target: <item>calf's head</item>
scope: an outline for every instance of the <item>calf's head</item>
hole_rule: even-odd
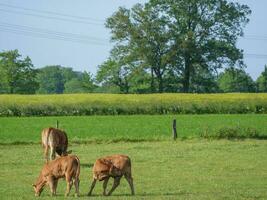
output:
[[[44,188],[45,184],[45,183],[41,184],[32,184],[35,194],[36,197],[41,195],[42,192]]]
[[[42,192],[44,188],[44,187],[47,183],[46,177],[43,176],[42,172],[41,172],[38,178],[34,184],[32,184],[35,194],[35,196],[40,196],[40,195]]]

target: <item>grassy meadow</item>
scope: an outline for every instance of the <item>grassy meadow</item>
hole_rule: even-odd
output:
[[[212,95],[184,94],[121,95],[94,94],[76,95],[0,95],[0,199],[36,199],[31,185],[36,179],[44,163],[42,146],[40,145],[42,129],[50,126],[55,127],[58,119],[60,128],[67,132],[70,143],[69,149],[81,159],[80,191],[81,195],[80,199],[107,199],[102,196],[102,183],[97,184],[92,197],[85,196],[92,181],[91,173],[93,162],[99,157],[116,153],[127,154],[131,157],[133,165],[133,172],[136,196],[131,197],[129,187],[126,181],[122,179],[121,184],[109,199],[196,199],[201,200],[212,199],[267,199],[267,94],[216,94]],[[58,196],[52,199],[64,199],[64,193],[66,186],[64,181],[60,181],[58,188]],[[177,119],[177,125],[178,141],[172,141],[172,120]],[[51,199],[47,188],[39,199]]]
[[[131,94],[127,95],[123,94],[78,94],[44,95],[0,95],[0,116],[56,116],[97,115],[122,115],[145,114],[233,114],[256,113],[267,113],[267,94],[234,93],[232,94],[141,94]]]
[[[267,136],[267,128],[266,123],[267,119],[267,115],[263,114],[251,114],[235,115],[230,115],[145,115],[111,116],[74,116],[42,117],[0,117],[0,128],[1,132],[0,137],[0,144],[29,143],[39,143],[40,141],[41,130],[46,127],[52,126],[53,128],[56,124],[57,119],[59,122],[59,128],[63,129],[66,131],[71,142],[107,142],[130,141],[164,141],[171,139],[172,131],[172,120],[177,119],[177,127],[178,137],[183,139],[190,138],[196,138],[203,136],[215,135],[222,132],[227,134],[230,130],[235,131],[239,134],[246,136],[246,134],[255,133],[259,136]]]
[[[108,199],[102,196],[102,183],[97,183],[92,197],[85,196],[87,193],[92,180],[91,172],[93,163],[96,158],[106,155],[118,153],[128,154],[132,159],[134,183],[136,192],[136,196],[130,197],[130,189],[126,181],[122,179],[121,184],[109,199],[196,199],[201,200],[214,199],[252,199],[267,199],[267,142],[264,140],[249,140],[239,141],[217,140],[210,141],[205,140],[174,141],[126,143],[122,142],[117,143],[93,144],[73,144],[70,148],[79,156],[81,161],[80,190],[81,197],[78,199]],[[42,155],[42,150],[39,144],[32,145],[14,145],[6,146],[0,145],[0,154],[1,160],[0,175],[0,195],[1,199],[35,199],[33,189],[31,185],[36,179],[44,162]],[[60,181],[58,186],[57,197],[52,199],[64,199],[64,193],[66,188],[65,181]],[[46,188],[39,199],[51,199],[48,189]],[[71,196],[67,199],[73,199],[74,191],[72,187]],[[112,181],[110,181],[108,189],[110,188]]]

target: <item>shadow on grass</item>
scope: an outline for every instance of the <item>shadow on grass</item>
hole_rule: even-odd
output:
[[[92,168],[94,164],[92,163],[81,163],[80,166],[84,168]]]
[[[175,192],[159,193],[138,193],[134,195],[129,194],[131,193],[115,194],[113,194],[109,197],[148,197],[165,196],[173,196],[184,195],[188,194],[187,192],[183,191],[179,192]],[[92,195],[88,197],[105,197],[104,195],[100,194],[92,194]],[[87,197],[87,194],[81,194],[83,195],[79,195],[82,197]]]

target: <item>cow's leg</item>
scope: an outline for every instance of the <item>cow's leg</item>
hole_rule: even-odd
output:
[[[88,197],[89,196],[91,195],[94,188],[97,180],[95,179],[94,179],[91,185],[90,189],[88,193]]]
[[[50,189],[51,195],[52,197],[54,194],[54,186],[55,188],[54,183],[54,177],[50,176],[48,176],[47,179],[48,184]]]
[[[55,158],[55,149],[56,148],[52,147],[50,149],[50,160],[54,160]]]
[[[135,194],[134,190],[133,179],[131,175],[130,174],[126,174],[124,175],[127,181],[128,182],[131,189],[131,194],[134,195]]]
[[[108,177],[104,180],[103,185],[103,195],[107,196],[106,195],[106,190],[109,179],[109,177]]]
[[[56,194],[56,192],[58,183],[58,179],[54,179],[54,192],[53,190],[54,194],[55,196]]]
[[[65,196],[67,197],[69,194],[73,183],[72,179],[68,176],[66,176],[67,189],[66,190]]]
[[[115,177],[114,180],[113,186],[112,187],[108,194],[108,196],[112,194],[113,191],[117,188],[120,183],[120,181],[121,177]]]
[[[74,180],[75,190],[75,196],[78,197],[79,195],[79,178],[75,178]]]

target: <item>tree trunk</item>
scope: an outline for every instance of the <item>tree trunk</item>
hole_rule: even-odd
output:
[[[191,68],[191,64],[190,57],[188,53],[186,53],[185,56],[185,64],[184,75],[183,90],[184,93],[188,93],[189,91],[190,84]]]
[[[162,76],[160,76],[158,77],[159,85],[158,87],[159,93],[163,93],[163,81]]]
[[[154,81],[154,74],[152,66],[151,69],[151,92],[154,93],[155,92]]]

